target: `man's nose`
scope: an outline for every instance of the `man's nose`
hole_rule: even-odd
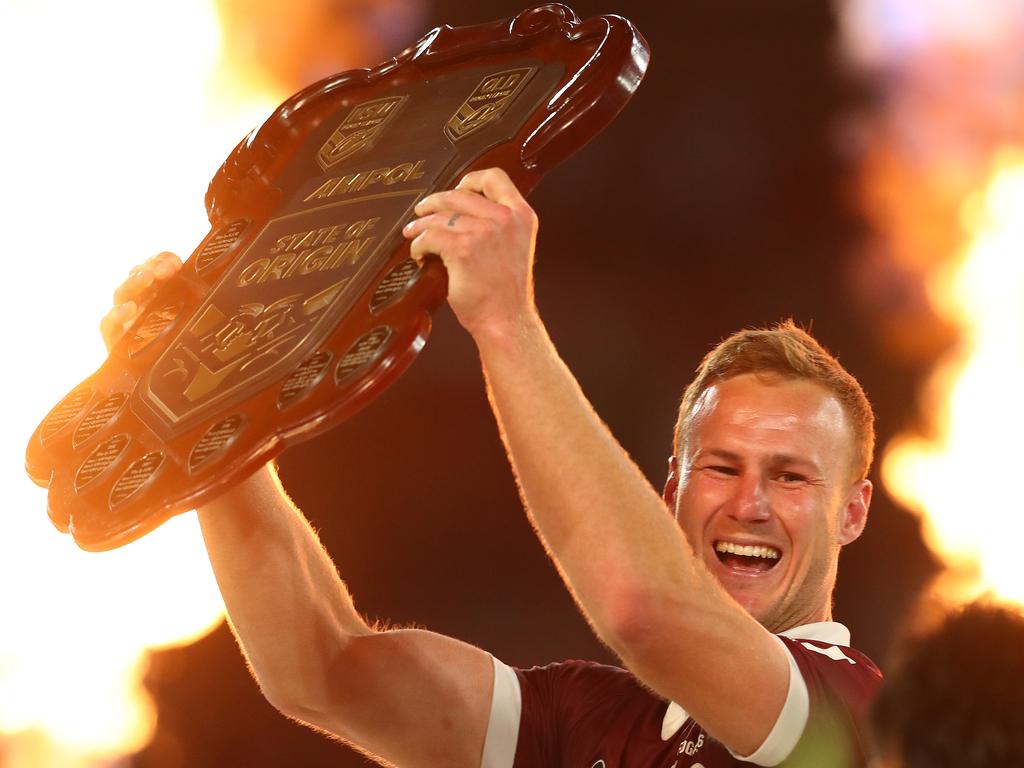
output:
[[[761,522],[770,518],[771,511],[764,481],[760,476],[751,473],[740,476],[738,483],[734,486],[735,492],[730,500],[729,514],[740,522]]]

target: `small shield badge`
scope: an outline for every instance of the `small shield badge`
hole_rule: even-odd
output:
[[[408,97],[405,94],[366,102],[353,108],[318,151],[318,162],[325,171],[342,160],[365,148],[372,146],[388,122],[392,120]]]

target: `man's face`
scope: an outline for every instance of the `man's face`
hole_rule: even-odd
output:
[[[854,441],[852,428],[836,396],[811,381],[742,374],[709,388],[697,403],[687,444],[683,447],[676,504],[677,520],[692,546],[727,592],[769,630],[777,632],[797,625],[831,618],[831,597],[840,546],[855,539],[863,529],[871,490],[870,482],[853,480],[851,469]]]

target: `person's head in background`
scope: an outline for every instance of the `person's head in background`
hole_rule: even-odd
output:
[[[877,755],[875,768],[1006,768],[1024,765],[1024,614],[1011,607],[980,601],[950,613],[935,629],[906,641],[871,710]]]

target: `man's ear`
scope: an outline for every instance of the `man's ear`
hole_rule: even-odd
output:
[[[671,511],[675,512],[676,501],[676,497],[678,490],[679,479],[677,469],[677,458],[673,455],[668,460],[669,466],[669,470],[663,492],[663,499],[669,507]]]
[[[864,479],[855,483],[848,496],[840,515],[838,534],[839,545],[845,545],[854,541],[860,536],[866,524],[873,488],[871,481]]]

